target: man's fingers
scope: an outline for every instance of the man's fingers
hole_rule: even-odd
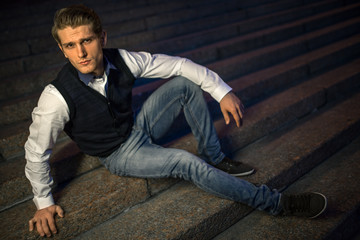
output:
[[[234,107],[230,112],[236,123],[237,127],[240,127],[242,124],[243,113],[242,112],[240,109],[240,107]],[[222,111],[225,121],[225,123],[228,125],[230,123],[230,119],[229,112],[226,109],[222,110]]]
[[[41,236],[43,237],[45,234],[43,230],[42,225],[40,221],[36,221],[36,225],[37,231],[40,235]]]
[[[236,111],[231,112],[234,119],[236,123],[237,127],[240,127],[240,118],[239,114],[237,110],[234,110]]]
[[[56,212],[62,219],[64,217],[64,213],[63,209],[59,206],[56,206]]]
[[[241,102],[240,109],[243,115],[245,112],[245,108],[243,104]]]
[[[226,110],[222,110],[222,111],[224,118],[226,124],[228,125],[230,121],[230,118],[228,112]]]
[[[239,114],[241,118],[243,118],[244,112],[244,107],[242,104],[239,106],[237,106],[237,109]]]
[[[240,126],[244,125],[243,124],[243,119],[244,111],[241,106],[237,108],[238,113],[240,117]]]
[[[58,233],[57,232],[56,226],[54,218],[50,218],[49,220],[48,218],[48,224],[52,233],[54,234]]]
[[[29,222],[29,231],[33,231],[34,229],[34,224],[37,222],[33,219],[32,218]]]
[[[51,233],[48,225],[48,221],[44,220],[46,221],[42,221],[42,224],[41,224],[43,232],[47,235],[46,236],[50,237],[51,235]]]

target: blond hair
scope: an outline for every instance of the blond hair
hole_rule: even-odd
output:
[[[66,8],[63,8],[57,11],[54,16],[54,24],[51,31],[52,35],[57,42],[61,44],[58,34],[58,30],[61,30],[69,26],[73,28],[84,25],[91,25],[92,30],[99,38],[103,31],[100,19],[93,9],[87,7],[83,5],[73,5]]]

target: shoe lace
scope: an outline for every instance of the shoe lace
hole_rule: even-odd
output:
[[[288,211],[293,212],[291,213],[298,212],[305,212],[309,210],[310,206],[310,196],[308,195],[292,195],[290,196],[289,197],[289,206],[287,206]]]

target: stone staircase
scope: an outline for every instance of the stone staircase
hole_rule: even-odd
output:
[[[188,182],[175,179],[142,179],[113,176],[93,157],[84,155],[65,134],[61,135],[50,162],[55,183],[54,198],[65,210],[65,218],[56,220],[59,232],[53,239],[274,239],[352,239],[360,225],[360,2],[353,0],[262,0],[256,1],[216,0],[168,1],[162,0],[102,1],[88,0],[83,2],[99,13],[109,37],[108,47],[118,47],[130,50],[164,53],[186,57],[217,72],[243,101],[247,108],[243,127],[237,129],[234,125],[226,126],[217,103],[205,94],[210,109],[225,152],[233,158],[250,164],[256,168],[257,173],[244,179],[257,184],[263,183],[286,192],[320,191],[328,196],[329,208],[321,218],[311,220],[288,217],[273,217],[243,205],[209,195]],[[30,185],[24,174],[25,163],[23,146],[27,138],[32,111],[44,86],[52,81],[65,61],[50,34],[53,15],[56,9],[73,3],[73,1],[36,1],[33,5],[24,0],[5,5],[0,11],[1,30],[0,87],[0,239],[40,239],[37,234],[28,232],[28,222],[35,212]],[[165,146],[180,148],[196,153],[195,141],[181,117],[173,134],[166,136],[162,142]],[[167,80],[160,79],[139,79],[134,90],[134,108],[138,109],[149,94]]]

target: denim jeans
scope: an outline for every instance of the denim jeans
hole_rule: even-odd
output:
[[[258,187],[242,179],[230,175],[210,165],[219,163],[224,157],[215,130],[214,126],[200,87],[183,77],[176,77],[159,88],[147,99],[137,117],[130,137],[114,152],[109,157],[99,159],[112,173],[122,176],[126,176],[146,178],[181,178],[192,182],[200,188],[217,196],[246,204],[254,208],[266,211],[274,215],[280,213],[280,194],[264,185]],[[204,160],[184,150],[169,148],[164,148],[153,143],[166,133],[171,127],[173,122],[182,110],[189,125],[198,143],[198,151]]]

